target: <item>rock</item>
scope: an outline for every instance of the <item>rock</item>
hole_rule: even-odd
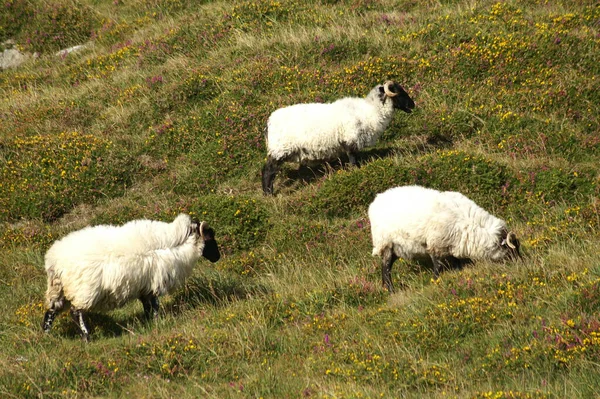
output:
[[[0,53],[0,69],[4,69],[13,68],[17,67],[28,60],[32,56],[24,54],[17,50],[18,49],[7,49]]]
[[[75,53],[80,51],[88,47],[89,46],[84,44],[82,45],[78,45],[74,46],[58,51],[55,55],[63,58],[72,53]]]

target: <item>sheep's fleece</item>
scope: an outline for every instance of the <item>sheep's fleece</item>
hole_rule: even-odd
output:
[[[151,292],[158,296],[165,294],[182,285],[186,277],[190,275],[193,267],[201,255],[204,244],[201,239],[190,233],[191,218],[187,215],[181,214],[171,223],[146,220],[134,220],[122,226],[102,225],[86,228],[71,233],[55,243],[46,253],[45,266],[49,281],[47,300],[58,297],[52,294],[53,281],[59,284],[56,288],[64,290],[64,296],[75,309],[108,309],[120,306],[143,293]],[[52,308],[52,303],[47,303],[48,308]]]
[[[499,260],[507,256],[507,249],[501,246],[500,236],[506,229],[506,222],[490,214],[464,195],[457,192],[443,192],[418,186],[405,186],[390,189],[376,196],[369,208],[369,216],[371,224],[373,247],[373,255],[381,255],[386,248],[393,244],[394,254],[398,257],[408,259],[429,255],[440,257],[452,256],[458,258]]]

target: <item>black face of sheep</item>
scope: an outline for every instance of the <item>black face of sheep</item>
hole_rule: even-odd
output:
[[[504,230],[501,235],[500,240],[500,246],[504,249],[506,253],[506,257],[510,260],[515,261],[523,258],[520,252],[520,243],[517,238],[515,233]]]
[[[204,221],[198,227],[197,231],[204,241],[204,246],[202,256],[212,262],[217,262],[220,258],[220,254],[217,242],[216,242],[214,229],[210,228]]]
[[[388,81],[383,85],[379,87],[379,94],[382,101],[386,101],[388,97],[392,100],[394,109],[399,109],[407,113],[411,113],[414,108],[415,108],[415,104],[408,94],[398,83],[392,81]]]

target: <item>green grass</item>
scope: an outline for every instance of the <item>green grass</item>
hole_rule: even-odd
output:
[[[0,5],[0,42],[12,37],[22,50],[40,54],[19,68],[0,73],[0,300],[4,304],[0,324],[0,396],[5,397],[305,397],[324,398],[395,397],[418,398],[587,398],[600,396],[600,227],[599,206],[600,96],[600,8],[595,1],[415,1],[390,0],[191,2],[176,0],[115,2],[14,0]],[[50,335],[41,333],[45,285],[43,255],[55,239],[89,224],[122,223],[138,217],[169,221],[181,211],[206,219],[216,230],[224,255],[214,266],[202,260],[183,290],[162,299],[161,319],[145,324],[139,302],[108,313],[90,314],[93,342],[84,345],[68,315],[59,316]],[[513,264],[479,263],[432,279],[432,269],[415,262],[397,261],[392,275],[399,292],[391,296],[381,288],[379,259],[372,258],[367,208],[377,192],[402,184],[418,184],[439,189],[461,191],[509,223],[521,239],[526,260]],[[259,172],[266,157],[262,133],[269,114],[278,107],[305,101],[329,101],[347,95],[364,96],[374,85],[390,78],[398,80],[418,103],[414,114],[398,113],[376,147],[361,152],[362,168],[285,166],[275,181],[276,198],[262,196]],[[87,42],[86,50],[64,57],[54,56],[59,49]]]

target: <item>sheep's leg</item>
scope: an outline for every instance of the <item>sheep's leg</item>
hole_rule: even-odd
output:
[[[345,143],[342,143],[342,146],[348,157],[349,161],[350,164],[354,166],[359,166],[358,161],[358,150],[356,145],[349,145]]]
[[[48,309],[45,314],[44,317],[43,321],[42,326],[44,332],[48,333],[52,327],[52,325],[58,313],[58,311],[54,309]]]
[[[145,318],[149,320],[149,319],[154,318],[152,319],[157,319],[159,314],[159,304],[158,297],[153,294],[143,295],[139,298],[143,305],[144,309]]]
[[[88,328],[85,323],[83,316],[83,311],[80,309],[71,309],[71,313],[72,317],[74,320],[78,325],[81,331],[82,337],[85,342],[89,342],[89,332]]]
[[[282,161],[275,159],[268,155],[267,161],[262,170],[262,185],[263,191],[265,195],[273,195],[273,183],[277,173],[282,163]]]
[[[430,254],[430,257],[433,263],[433,267],[434,275],[436,279],[439,277],[439,273],[442,265],[440,260],[434,256],[435,255]]]
[[[43,319],[42,328],[44,332],[48,333],[52,327],[52,325],[57,315],[63,310],[65,303],[64,297],[62,296],[56,300],[52,300],[50,307],[46,312]]]
[[[452,256],[448,258],[450,265],[454,270],[461,270],[467,265],[471,263],[470,259],[460,259]]]
[[[393,263],[398,259],[391,246],[384,250],[382,257],[382,282],[389,292],[389,293],[393,293],[394,289],[391,277],[391,271]]]
[[[65,299],[61,280],[54,274],[54,267],[50,267],[48,271],[48,285],[46,295],[47,310],[42,323],[42,330],[47,333],[49,332],[56,317],[64,308],[67,300]]]
[[[358,166],[357,159],[357,157],[355,153],[351,152],[347,152],[347,155],[349,159],[349,163],[354,166]]]

